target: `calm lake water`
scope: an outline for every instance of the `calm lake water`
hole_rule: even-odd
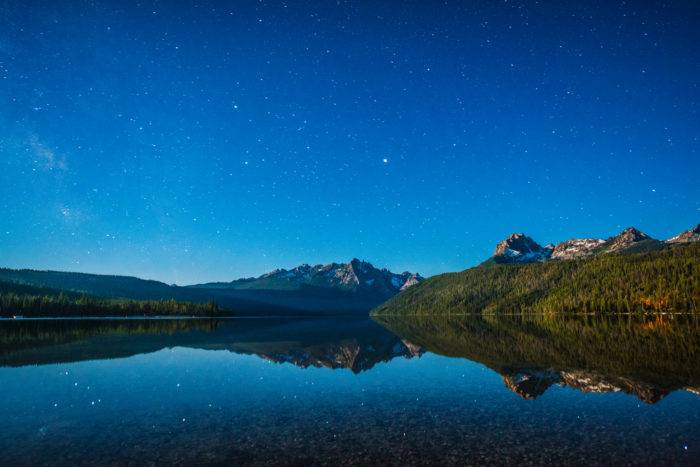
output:
[[[684,316],[595,318],[588,316],[563,319],[540,317],[466,317],[443,319],[299,319],[20,321],[0,321],[0,464],[218,463],[223,464],[464,464],[475,463],[698,464],[700,453],[700,316]]]

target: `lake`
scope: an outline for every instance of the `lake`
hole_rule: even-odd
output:
[[[697,464],[700,460],[700,315],[664,315],[641,317],[462,316],[438,319],[425,317],[366,319],[68,320],[21,320],[0,322],[0,461],[3,465],[144,463],[283,464],[289,465],[389,463],[394,464],[544,463],[629,464]]]

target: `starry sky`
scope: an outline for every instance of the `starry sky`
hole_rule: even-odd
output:
[[[275,268],[362,258],[380,267],[431,274],[464,269],[490,256],[496,242],[513,232],[525,232],[542,244],[578,237],[609,237],[631,224],[659,239],[671,236],[700,222],[700,26],[700,5],[694,1],[491,1],[236,2],[4,1],[0,4],[0,266],[136,275],[181,284],[256,275]]]

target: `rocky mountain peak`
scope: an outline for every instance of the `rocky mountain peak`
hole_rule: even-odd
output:
[[[357,273],[360,263],[358,259],[352,259],[349,263],[341,264],[336,268],[332,269],[331,272],[334,272],[335,278],[339,281],[341,286],[354,288],[360,284],[360,280]]]
[[[407,278],[404,283],[400,288],[402,291],[418,283],[425,279],[421,275],[417,273],[413,274],[409,272],[405,272],[400,276]]]
[[[695,226],[695,227],[683,232],[680,234],[666,241],[672,243],[685,243],[696,242],[700,241],[700,224]]]
[[[622,239],[626,241],[630,241],[634,242],[639,241],[650,238],[648,235],[642,232],[634,227],[628,227],[621,232],[617,237],[618,239]]]
[[[551,254],[552,249],[542,247],[531,238],[522,233],[514,233],[497,244],[493,257],[496,262],[534,262],[547,260]]]
[[[391,272],[387,269],[379,269],[367,262],[354,259],[348,265],[358,279],[358,286],[378,290],[386,290],[393,293],[403,290],[423,280],[423,277],[416,273],[412,273],[407,271],[399,274]]]
[[[572,239],[560,243],[555,246],[551,256],[552,259],[572,259],[585,257],[593,255],[597,248],[605,242],[605,240],[599,239]]]
[[[588,257],[593,255],[617,252],[630,252],[653,251],[662,249],[665,243],[654,239],[645,233],[634,227],[628,227],[618,234],[605,240],[592,238],[577,238],[564,241],[555,245],[549,244],[543,247],[523,233],[514,233],[498,243],[490,261],[498,263],[519,263],[542,262],[550,260],[565,260]],[[684,243],[700,241],[700,224],[666,241],[666,243]]]
[[[374,267],[371,263],[361,260],[357,258],[353,258],[350,262],[347,263],[347,266],[351,268],[356,273],[360,274],[374,271],[378,271],[379,269]]]
[[[637,243],[647,240],[651,240],[651,237],[637,229],[633,227],[628,227],[619,234],[618,235],[607,240],[604,251],[611,252],[619,251],[630,247]]]

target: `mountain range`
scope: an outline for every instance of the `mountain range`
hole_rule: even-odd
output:
[[[584,258],[606,253],[623,252],[636,252],[660,250],[670,245],[700,241],[700,223],[698,225],[676,236],[664,241],[654,239],[645,233],[633,227],[628,227],[617,235],[606,239],[586,238],[579,238],[567,240],[556,244],[549,244],[543,247],[523,233],[514,233],[502,241],[498,243],[493,255],[489,260],[498,263],[517,263],[540,262],[552,260],[563,260]]]
[[[563,312],[624,313],[640,311],[696,311],[700,298],[700,224],[667,240],[657,240],[633,227],[626,228],[617,235],[604,239],[573,239],[543,247],[523,233],[515,233],[498,243],[492,256],[478,266],[458,273],[448,273],[434,276],[391,299],[372,311],[376,315],[446,314],[475,313],[559,313]]]
[[[344,318],[317,319],[313,318],[269,318],[271,319],[213,320],[62,320],[58,322],[45,320],[19,320],[7,322],[0,337],[0,366],[14,366],[63,363],[89,360],[121,358],[158,351],[165,348],[184,347],[257,356],[270,362],[292,364],[300,368],[312,368],[347,369],[357,374],[371,369],[379,363],[395,359],[421,357],[423,350],[402,339],[370,319]]]
[[[355,258],[347,263],[332,263],[324,265],[320,264],[314,266],[303,264],[292,269],[278,269],[255,278],[248,278],[240,279],[229,282],[214,282],[194,285],[189,287],[204,289],[268,290],[297,290],[309,287],[331,288],[359,293],[367,293],[389,297],[402,290],[424,279],[419,274],[408,272],[397,274],[385,269],[377,269],[370,263]]]
[[[289,270],[279,269],[255,278],[240,279],[229,282],[210,283],[185,286],[170,285],[157,281],[131,277],[54,271],[20,270],[0,268],[0,291],[27,286],[47,288],[42,294],[57,294],[63,291],[73,294],[84,294],[93,297],[139,300],[172,300],[200,303],[215,301],[221,309],[240,315],[273,315],[366,314],[369,310],[409,287],[424,280],[419,274],[408,272],[397,274],[385,269],[378,269],[368,262],[353,259],[346,263],[334,263],[312,266],[304,264]]]
[[[131,277],[52,271],[0,269],[0,299],[14,293],[14,305],[30,294],[28,287],[41,296],[65,294],[61,300],[79,300],[82,294],[93,298],[190,302],[197,304],[215,302],[223,313],[242,315],[313,315],[366,314],[376,307],[375,313],[388,313],[490,311],[633,311],[641,307],[659,310],[684,310],[700,302],[700,282],[693,273],[698,266],[700,247],[700,224],[667,240],[656,240],[632,226],[607,239],[577,238],[543,246],[523,233],[514,233],[497,244],[493,255],[482,264],[459,273],[447,273],[425,280],[420,274],[409,272],[395,273],[355,258],[348,262],[313,265],[303,264],[291,269],[278,269],[257,277],[182,286]],[[510,265],[531,267],[517,270],[497,268]],[[60,299],[52,302],[53,310],[61,307]],[[148,309],[143,303],[133,309]]]

